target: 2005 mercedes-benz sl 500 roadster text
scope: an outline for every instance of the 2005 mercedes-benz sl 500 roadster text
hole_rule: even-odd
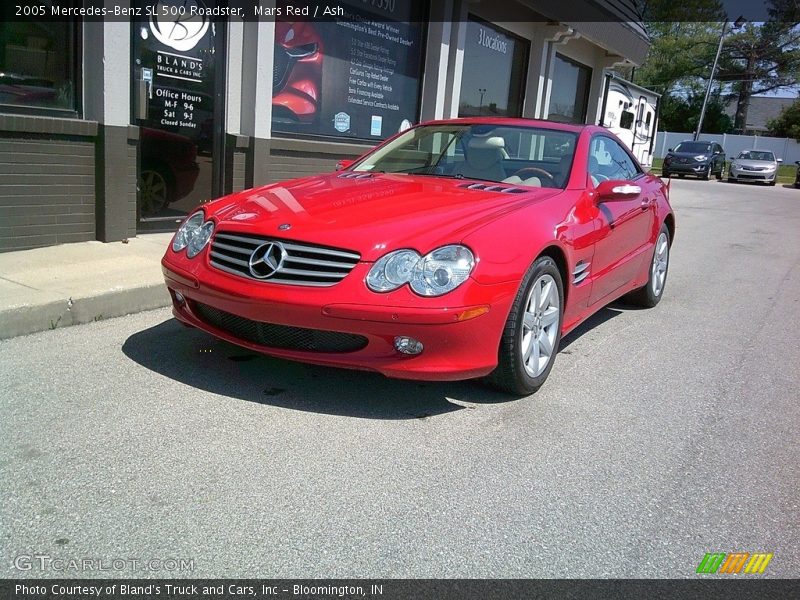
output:
[[[675,223],[664,181],[645,172],[621,142],[604,128],[519,119],[476,118],[429,122],[404,131],[338,171],[239,192],[203,205],[182,224],[161,263],[177,319],[228,341],[265,354],[317,364],[376,371],[391,377],[425,380],[455,380],[485,376],[498,387],[519,396],[533,393],[544,383],[554,363],[561,337],[608,303],[624,295],[643,306],[656,306],[664,292]]]

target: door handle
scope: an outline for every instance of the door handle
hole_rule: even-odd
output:
[[[653,199],[649,198],[647,198],[642,200],[640,206],[642,211],[646,210],[651,207],[653,203]]]

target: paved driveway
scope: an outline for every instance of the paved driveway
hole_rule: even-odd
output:
[[[476,383],[427,384],[387,380],[377,375],[306,366],[260,357],[180,326],[162,310],[0,342],[0,506],[2,577],[98,574],[13,569],[14,557],[42,554],[57,558],[193,559],[193,576],[339,577],[690,577],[706,552],[774,552],[766,576],[796,576],[800,571],[800,387],[797,366],[800,362],[800,190],[684,180],[672,182],[678,227],[665,299],[654,311],[612,305],[565,339],[548,384],[534,397],[513,401]],[[129,565],[116,575],[164,575],[136,571]]]

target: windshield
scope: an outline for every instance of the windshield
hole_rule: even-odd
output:
[[[743,159],[749,160],[768,161],[774,162],[775,158],[773,153],[769,151],[744,151],[739,154],[738,158]]]
[[[682,142],[677,145],[674,150],[675,152],[692,153],[710,153],[710,146],[708,143],[698,142],[693,142]]]
[[[428,176],[447,177],[531,187],[563,188],[566,184],[572,164],[577,137],[574,133],[542,128],[485,124],[422,125],[409,130],[388,144],[378,148],[352,167],[353,171],[410,174]]]

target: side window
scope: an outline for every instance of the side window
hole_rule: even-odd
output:
[[[610,179],[629,180],[637,176],[640,171],[628,154],[615,140],[602,136],[596,136],[590,145],[590,153],[588,163],[589,173],[595,185],[601,181]]]

